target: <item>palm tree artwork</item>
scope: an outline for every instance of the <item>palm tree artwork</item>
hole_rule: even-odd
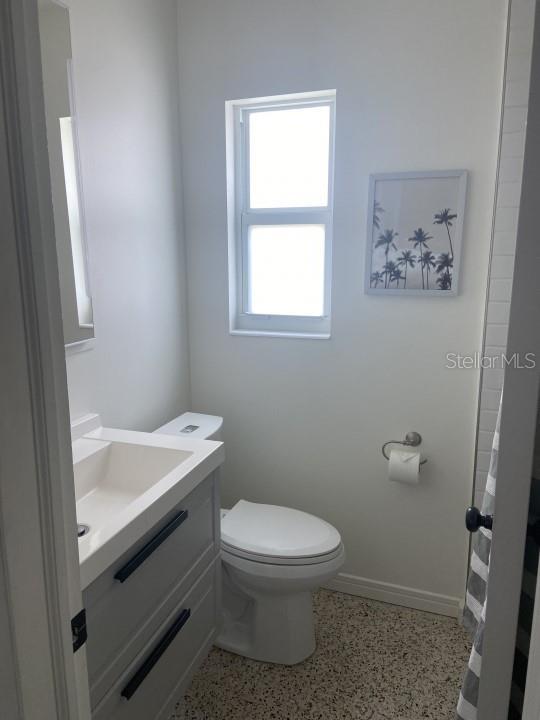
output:
[[[420,227],[413,231],[413,236],[409,238],[409,242],[413,243],[414,248],[419,251],[418,260],[420,266],[422,278],[422,289],[425,289],[424,269],[424,265],[422,262],[422,255],[428,248],[428,242],[433,237],[429,235]]]
[[[416,256],[412,252],[412,251],[407,249],[402,251],[400,256],[398,257],[397,264],[399,268],[404,267],[404,283],[403,288],[406,289],[407,279],[407,271],[409,267],[414,269],[416,262]]]
[[[385,287],[390,287],[392,282],[396,281],[396,273],[399,272],[399,269],[394,261],[390,260],[383,265],[383,271],[385,278]]]
[[[429,276],[430,270],[436,266],[436,261],[435,257],[432,252],[428,248],[422,253],[421,260],[422,267],[425,274],[425,289],[429,290]]]
[[[397,263],[396,265],[392,272],[390,276],[390,282],[395,282],[396,284],[396,288],[399,289],[399,282],[403,280],[404,282],[405,278],[405,277],[401,271],[401,270]]]
[[[455,263],[453,229],[459,214],[449,207],[430,212],[428,203],[426,209],[420,210],[416,219],[410,209],[405,213],[401,210],[400,221],[389,227],[382,226],[382,216],[395,223],[395,215],[383,197],[382,201],[387,208],[386,212],[379,200],[374,200],[372,222],[373,238],[370,274],[368,280],[370,288],[379,292],[387,291],[440,292],[450,292],[453,288],[453,271]],[[441,230],[429,232],[428,228],[431,221],[434,226],[440,226]],[[410,218],[424,221],[414,225]]]
[[[445,283],[445,290],[451,287],[452,277],[450,271],[453,267],[453,257],[451,257],[449,253],[443,253],[438,256],[436,270],[440,276],[445,278],[444,285]]]
[[[384,282],[384,277],[385,277],[384,273],[379,271],[376,271],[371,274],[371,287],[377,288],[379,284]]]
[[[390,249],[397,251],[397,247],[395,243],[395,240],[398,234],[392,229],[388,229],[379,235],[375,245],[375,248],[383,247],[385,255],[385,266],[388,265],[388,258]],[[383,271],[385,274],[385,288],[388,288],[390,279],[389,273],[383,266]]]
[[[439,289],[444,291],[452,289],[451,288],[451,277],[446,274],[439,276],[436,282]]]
[[[373,211],[373,227],[379,231],[381,224],[381,215],[385,212],[384,209],[378,201],[375,201]]]
[[[396,283],[396,289],[399,288],[399,284],[405,277],[401,271],[397,263],[390,259],[384,266],[383,268],[385,279],[387,279],[387,286],[389,288],[392,283]]]
[[[434,224],[439,225],[445,225],[447,231],[450,249],[450,255],[453,260],[454,254],[451,236],[450,231],[450,227],[452,227],[453,221],[457,218],[457,214],[453,213],[450,208],[446,208],[437,213],[434,216]]]

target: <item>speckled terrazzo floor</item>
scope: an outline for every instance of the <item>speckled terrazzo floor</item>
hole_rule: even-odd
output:
[[[317,649],[313,656],[297,666],[285,667],[255,662],[217,649],[213,650],[194,679],[181,706],[177,708],[175,720],[453,720],[461,679],[469,655],[469,643],[466,633],[453,619],[333,592],[322,590],[315,595],[315,608],[317,623]]]

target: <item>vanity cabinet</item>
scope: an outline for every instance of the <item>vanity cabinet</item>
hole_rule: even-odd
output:
[[[83,591],[88,631],[87,658],[93,720],[154,720],[168,717],[187,686],[194,672],[207,653],[217,633],[220,614],[220,510],[216,471],[207,478],[155,526],[149,529],[140,541],[114,563]]]

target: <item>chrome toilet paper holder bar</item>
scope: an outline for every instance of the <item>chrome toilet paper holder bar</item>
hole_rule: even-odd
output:
[[[390,459],[386,452],[386,447],[391,444],[399,444],[410,447],[416,447],[420,445],[422,441],[422,437],[417,431],[411,431],[406,433],[404,440],[398,441],[392,440],[385,442],[382,446],[382,453],[385,459],[388,460]],[[427,459],[420,460],[420,465],[427,463]]]

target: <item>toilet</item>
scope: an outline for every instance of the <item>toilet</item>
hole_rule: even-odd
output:
[[[241,499],[222,519],[223,605],[223,627],[216,644],[224,649],[261,661],[290,665],[296,664],[307,658],[315,649],[315,638],[312,602],[312,592],[337,574],[344,561],[345,553],[338,531],[327,522],[304,512],[289,508],[249,502]]]
[[[280,664],[293,665],[309,657],[316,648],[312,600],[313,591],[334,577],[344,563],[345,552],[339,532],[329,523],[308,513],[290,508],[241,500],[229,510],[222,510],[221,531],[223,593],[223,625],[215,644],[226,650],[257,660]],[[186,413],[155,431],[164,434],[182,435],[210,439],[221,439],[222,418],[194,413]]]

